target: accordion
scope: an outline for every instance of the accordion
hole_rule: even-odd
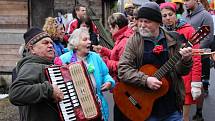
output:
[[[92,84],[86,69],[85,65],[82,61],[80,62],[72,63],[67,65],[59,66],[54,65],[47,68],[46,69],[46,74],[50,83],[55,84],[57,85],[59,89],[63,92],[64,96],[64,99],[60,102],[58,104],[59,114],[62,120],[63,121],[97,121],[95,120],[101,121],[102,119],[100,108],[97,98],[92,87]]]

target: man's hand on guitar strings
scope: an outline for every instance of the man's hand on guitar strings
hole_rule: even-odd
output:
[[[163,83],[156,78],[154,77],[148,77],[146,81],[146,85],[151,89],[154,90],[156,90],[160,88],[162,84]]]
[[[179,52],[182,56],[182,60],[186,62],[192,59],[192,48],[191,47],[188,47],[184,48],[180,48],[180,51]]]

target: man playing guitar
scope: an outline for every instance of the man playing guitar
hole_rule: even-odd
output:
[[[154,101],[147,102],[147,99],[153,97],[148,92],[148,97],[140,99],[149,104],[152,103],[151,113],[141,115],[146,115],[147,118],[142,120],[153,121],[161,120],[170,121],[175,120],[182,121],[182,109],[184,97],[184,89],[183,82],[180,77],[188,73],[192,65],[192,51],[191,47],[180,48],[178,43],[177,38],[173,38],[170,34],[161,28],[160,27],[161,22],[162,24],[162,19],[158,3],[152,2],[147,2],[139,9],[137,19],[138,17],[138,30],[128,43],[127,43],[124,54],[122,56],[119,62],[119,69],[118,71],[120,80],[124,82],[128,85],[134,85],[137,89],[140,88],[153,92],[160,92],[164,89],[164,94],[160,94],[162,95]],[[175,52],[179,52],[180,56],[177,61],[174,65],[170,65],[163,69],[163,73],[161,71],[161,75],[165,73],[165,77],[168,83],[164,82],[159,73],[152,75],[147,74],[147,71],[150,72],[152,65],[159,68],[165,64],[168,60]],[[137,101],[133,100],[133,104],[140,110],[144,108],[144,106],[139,105]],[[128,109],[133,113],[131,114],[136,115],[136,109],[132,110],[125,106],[124,107]],[[141,72],[141,66],[147,66],[147,69]],[[168,68],[170,66],[174,67],[171,71],[165,72]],[[132,95],[126,92],[126,95],[132,100]],[[136,119],[129,117],[132,120],[141,120],[138,115]],[[118,103],[118,99],[114,100]],[[123,111],[123,107],[119,108]],[[166,89],[163,88],[166,86]]]

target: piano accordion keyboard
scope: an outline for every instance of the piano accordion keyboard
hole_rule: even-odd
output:
[[[52,84],[56,84],[61,91],[62,91],[64,95],[64,99],[60,102],[59,103],[59,107],[61,111],[61,113],[63,117],[64,121],[76,121],[77,119],[74,111],[74,107],[76,107],[80,105],[78,98],[73,85],[72,81],[66,82],[64,82],[63,77],[60,71],[60,68],[58,67],[54,67],[52,68],[48,68],[48,72],[51,80],[52,80]]]
[[[51,66],[46,69],[46,73],[51,83],[57,85],[58,88],[62,91],[64,95],[64,99],[60,102],[58,104],[59,113],[61,117],[62,121],[75,121],[84,119],[85,120],[92,120],[90,121],[97,120],[97,119],[102,120],[99,103],[97,101],[97,97],[95,96],[91,81],[88,74],[86,70],[86,68],[83,62],[79,62],[75,63],[72,63],[68,65],[58,66]]]

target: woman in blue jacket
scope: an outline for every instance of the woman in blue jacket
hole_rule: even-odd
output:
[[[89,34],[86,28],[80,28],[75,30],[74,31],[70,37],[69,40],[68,46],[69,52],[66,53],[60,56],[55,58],[55,64],[59,65],[66,64],[78,61],[82,61],[84,62],[86,66],[92,81],[93,86],[96,93],[101,103],[101,108],[102,114],[104,121],[108,121],[108,118],[109,114],[107,101],[105,99],[102,93],[102,92],[110,89],[114,87],[115,86],[115,82],[111,76],[109,75],[109,71],[107,67],[100,56],[96,53],[95,52],[91,52],[90,49],[91,43]]]

